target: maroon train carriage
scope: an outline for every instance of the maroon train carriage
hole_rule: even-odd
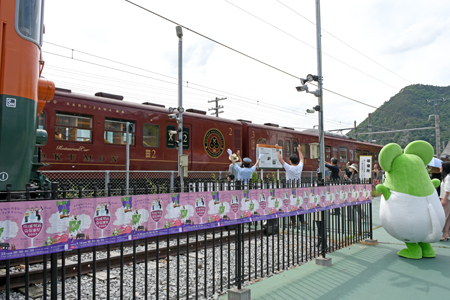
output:
[[[44,162],[50,165],[40,170],[125,170],[126,166],[126,122],[131,123],[130,170],[177,170],[178,152],[174,142],[176,137],[171,132],[177,129],[177,123],[168,117],[169,111],[162,105],[147,103],[140,104],[124,101],[122,96],[101,93],[91,96],[71,93],[71,91],[57,88],[53,102],[48,102],[40,119],[40,128],[47,130],[49,138],[46,146],[42,147]],[[226,150],[229,148],[235,151],[241,148],[242,156],[247,156],[256,161],[256,144],[279,144],[283,146],[285,159],[295,152],[299,143],[305,158],[305,171],[315,171],[317,167],[318,141],[317,130],[296,131],[291,128],[280,128],[274,124],[257,125],[248,121],[240,120],[235,121],[209,116],[205,112],[192,109],[188,109],[183,115],[183,153],[189,156],[189,171],[226,171],[230,163]],[[325,133],[325,158],[328,162],[333,156],[340,158],[339,166],[344,167],[346,162],[358,163],[359,155],[373,155],[376,162],[382,146],[368,143],[359,142],[342,135]]]
[[[244,153],[248,154],[252,160],[256,160],[256,144],[269,144],[271,145],[278,144],[283,147],[283,156],[286,160],[293,154],[297,154],[297,146],[300,145],[302,153],[305,159],[304,167],[303,171],[316,171],[318,167],[316,162],[319,155],[319,147],[318,130],[314,129],[309,129],[301,132],[296,131],[292,128],[284,127],[281,128],[276,124],[267,123],[263,125],[252,124],[246,120],[243,124],[243,141]],[[372,155],[374,162],[378,162],[378,155],[383,145],[369,144],[371,143],[358,142],[344,135],[331,133],[326,132],[324,140],[325,146],[325,160],[329,162],[333,156],[339,159],[339,166],[344,170],[346,162],[357,163],[358,165],[360,155]]]
[[[177,170],[178,151],[175,145],[176,136],[170,133],[178,128],[177,123],[168,117],[169,111],[161,105],[146,103],[140,104],[122,101],[123,97],[99,92],[94,96],[75,94],[68,90],[57,89],[54,99],[46,105],[39,125],[47,130],[49,138],[46,146],[42,148],[45,163],[50,164],[41,170],[126,170],[126,123],[131,122],[130,170]],[[189,156],[189,170],[198,171],[212,171],[225,170],[230,163],[226,149],[241,149],[241,122],[206,116],[205,112],[189,109],[183,115],[183,153]]]

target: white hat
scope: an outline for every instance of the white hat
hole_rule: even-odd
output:
[[[235,161],[235,162],[239,161],[239,158],[238,157],[234,152],[229,158]]]
[[[355,164],[353,164],[348,167],[354,169],[357,173],[358,171],[358,166]]]

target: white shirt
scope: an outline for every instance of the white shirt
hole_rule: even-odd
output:
[[[256,165],[250,168],[241,168],[236,165],[234,167],[238,175],[237,178],[239,180],[243,180],[244,182],[248,182],[252,177],[252,176],[256,169]]]
[[[450,178],[449,176],[450,174],[448,174],[441,183],[440,188],[440,198],[443,198],[445,196],[445,192],[450,192]],[[450,200],[449,198],[448,200]]]
[[[297,165],[293,166],[286,163],[284,164],[284,168],[286,171],[286,180],[300,180],[303,167],[303,162],[301,162]]]
[[[238,174],[234,167],[233,163],[232,162],[229,166],[229,171],[227,171],[235,176],[235,179],[237,179],[237,176]],[[236,163],[237,166],[241,167],[242,163],[240,162]]]

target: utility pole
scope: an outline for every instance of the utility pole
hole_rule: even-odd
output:
[[[320,157],[319,170],[322,176],[323,183],[325,181],[325,157],[324,136],[323,107],[323,100],[322,77],[322,68],[321,33],[321,27],[320,4],[320,0],[316,0],[316,31],[317,47],[317,51],[318,87],[318,94],[319,116],[319,145]]]
[[[427,98],[427,102],[429,103],[434,102],[434,106],[435,114],[434,112],[435,121],[436,141],[436,155],[439,157],[441,153],[440,144],[440,126],[438,105],[438,101],[445,101],[448,99],[443,98],[442,99],[428,100]]]
[[[218,105],[218,101],[225,100],[228,98],[217,98],[217,96],[215,100],[209,100],[208,103],[215,102],[216,104],[216,106],[212,108],[208,109],[208,111],[214,110],[216,112],[211,113],[211,115],[216,115],[216,117],[219,117],[219,114],[224,112],[219,110],[225,107],[222,105]]]
[[[369,113],[368,116],[368,120],[369,126],[368,124],[369,139],[369,143],[372,143],[372,126],[371,117],[371,113]]]
[[[176,32],[178,39],[179,37],[178,50],[178,108],[178,135],[179,133],[178,142],[178,173],[180,181],[181,192],[184,192],[184,185],[183,170],[181,166],[181,157],[183,154],[183,115],[184,109],[182,105],[182,39],[183,35],[181,26],[176,26]]]
[[[356,141],[358,136],[357,132],[356,119],[354,122],[354,131],[355,139]]]

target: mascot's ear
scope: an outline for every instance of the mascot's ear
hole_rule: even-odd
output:
[[[420,157],[426,166],[432,159],[434,154],[434,150],[432,146],[428,142],[420,140],[412,142],[405,147],[405,154],[414,154]]]
[[[384,170],[388,172],[391,170],[392,163],[394,159],[398,156],[402,155],[402,150],[401,148],[398,144],[392,143],[385,145],[380,152],[379,157],[379,161],[380,167]]]

